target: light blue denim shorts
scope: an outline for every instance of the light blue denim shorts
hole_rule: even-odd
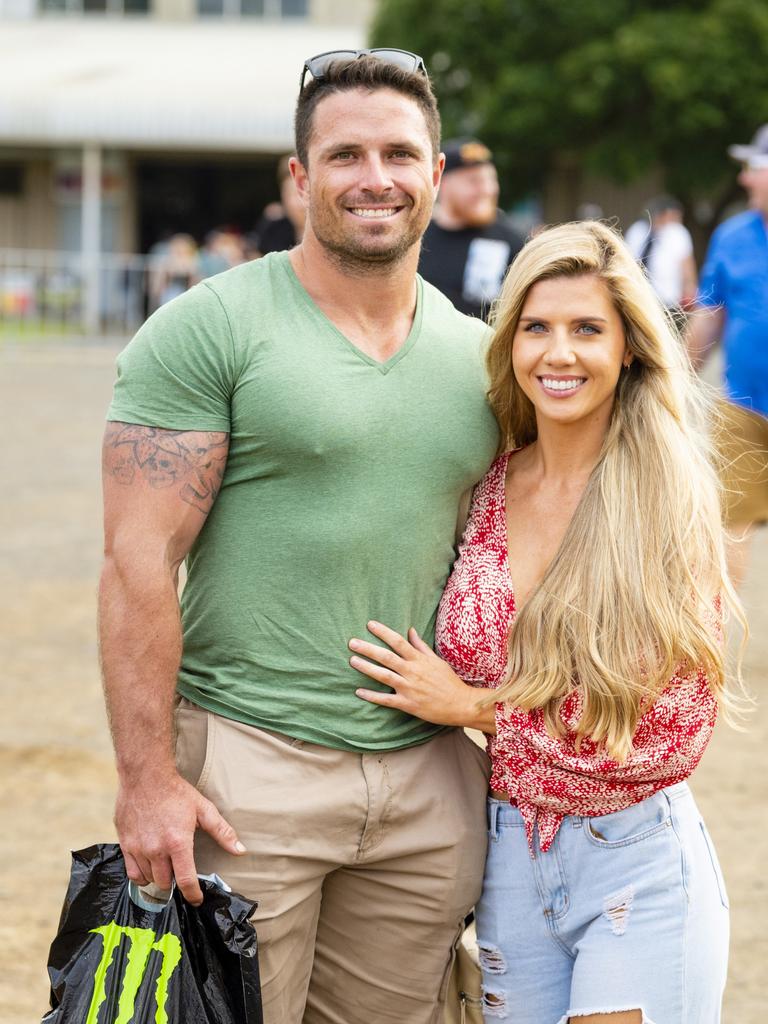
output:
[[[507,1021],[517,1024],[563,1024],[572,1016],[641,1009],[644,1024],[717,1024],[726,977],[729,929],[727,894],[714,848],[687,784],[680,782],[625,810],[598,817],[566,816],[551,848],[544,854],[537,844],[532,858],[519,809],[505,802],[489,799],[489,849],[483,891],[476,915],[484,988],[483,1011],[486,1022]]]

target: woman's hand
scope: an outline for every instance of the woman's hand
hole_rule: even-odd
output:
[[[488,691],[469,686],[420,638],[415,629],[409,629],[407,639],[381,623],[371,621],[366,625],[369,631],[389,646],[383,647],[355,638],[349,640],[349,648],[356,653],[349,659],[352,667],[371,678],[393,689],[394,693],[359,688],[356,695],[375,704],[396,708],[421,719],[437,724],[478,729],[491,733],[495,732],[493,706],[481,709],[477,707],[479,701]]]

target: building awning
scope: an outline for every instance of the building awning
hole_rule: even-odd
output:
[[[198,20],[192,23],[159,23],[153,20],[44,18],[29,22],[4,22],[0,30],[0,146],[79,146],[91,142],[109,148],[249,152],[289,151],[293,143],[292,121],[302,64],[307,56],[339,48],[357,49],[365,45],[362,28],[318,26],[299,21],[269,22]]]

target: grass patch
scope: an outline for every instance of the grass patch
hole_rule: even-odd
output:
[[[27,319],[15,321],[0,320],[0,342],[26,343],[63,338],[73,338],[82,337],[84,333],[80,325],[62,323],[58,324],[40,319]]]

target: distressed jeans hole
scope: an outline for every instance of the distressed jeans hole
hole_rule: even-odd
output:
[[[507,968],[506,962],[504,956],[497,947],[478,943],[479,961],[482,970],[489,974],[502,974],[506,972]]]
[[[629,918],[634,898],[634,888],[631,884],[616,892],[603,900],[603,914],[610,923],[613,934],[622,936],[626,931]]]
[[[569,1014],[558,1022],[558,1024],[577,1024],[580,1019],[597,1015],[611,1015],[620,1013],[624,1014],[633,1013],[632,1024],[655,1024],[646,1015],[642,1008],[628,1007],[622,1007],[620,1008],[592,1008],[583,1010],[569,1011]]]
[[[507,1000],[506,993],[498,990],[489,990],[485,989],[483,993],[483,1013],[485,1018],[491,1018],[493,1017],[502,1019],[507,1016]]]

